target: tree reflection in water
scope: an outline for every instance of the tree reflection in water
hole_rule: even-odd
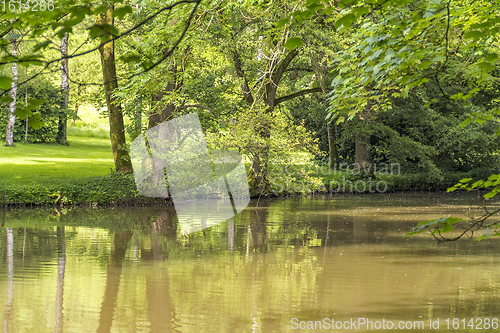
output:
[[[113,321],[113,316],[115,311],[117,298],[119,290],[122,270],[122,265],[130,240],[132,236],[132,232],[128,231],[121,231],[114,234],[113,243],[110,254],[109,259],[107,274],[105,291],[100,313],[99,326],[97,330],[98,333],[110,332]]]
[[[56,302],[56,320],[55,329],[56,333],[63,332],[63,304],[64,286],[64,282],[66,262],[66,251],[65,228],[60,226],[56,226],[57,234],[57,253],[59,254],[58,263],[57,281]]]

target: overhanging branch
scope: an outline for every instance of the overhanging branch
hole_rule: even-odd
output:
[[[209,111],[223,123],[227,126],[230,127],[230,125],[221,118],[214,110],[209,107],[197,104],[192,104],[194,105],[185,105],[177,107],[177,109],[196,108],[204,109]]]
[[[297,97],[305,95],[311,93],[319,92],[323,92],[323,89],[320,87],[315,87],[317,88],[312,88],[303,90],[284,96],[275,99],[274,106],[275,104],[275,106],[285,101],[293,99]]]

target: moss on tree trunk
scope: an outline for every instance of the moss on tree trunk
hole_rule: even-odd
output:
[[[126,146],[123,116],[122,112],[121,105],[115,102],[115,98],[113,97],[113,93],[117,87],[114,46],[114,42],[103,43],[107,42],[112,37],[109,33],[101,36],[101,44],[100,49],[103,77],[110,128],[110,136],[112,149],[116,171],[125,174],[133,172],[129,154]],[[112,12],[113,8],[109,5],[105,11],[98,16],[98,23],[113,25]]]

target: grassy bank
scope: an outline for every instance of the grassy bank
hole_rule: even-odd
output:
[[[124,176],[112,174],[113,162],[109,139],[68,136],[69,146],[62,146],[54,144],[17,144],[13,147],[0,146],[0,206],[70,204],[114,204],[122,202],[129,202],[139,197],[135,187],[133,176]]]

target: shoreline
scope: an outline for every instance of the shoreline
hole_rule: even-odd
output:
[[[122,175],[113,173],[109,175],[61,181],[55,181],[43,183],[22,185],[14,184],[0,184],[0,208],[27,208],[50,207],[90,207],[141,206],[173,206],[171,198],[156,198],[144,197],[137,192],[133,175]],[[259,198],[265,199],[299,197],[310,195],[336,195],[351,194],[355,195],[418,192],[444,192],[464,177],[464,173],[450,173],[445,175],[444,179],[439,183],[421,182],[413,182],[416,174],[400,175],[391,178],[383,177],[368,181],[383,181],[387,183],[387,188],[382,192],[364,190],[360,192],[352,189],[346,192],[346,183],[339,183],[339,190],[323,186],[317,191],[289,191],[275,192]],[[333,179],[324,179],[327,185]],[[259,195],[250,197],[257,200]]]

